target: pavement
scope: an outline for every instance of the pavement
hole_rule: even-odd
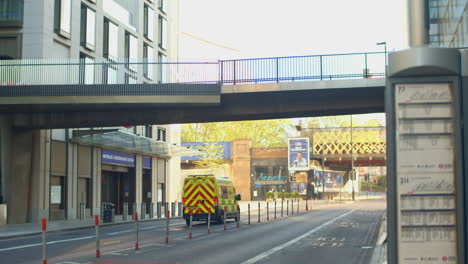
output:
[[[385,212],[385,202],[381,200],[365,200],[352,203],[327,203],[319,200],[310,204],[307,212],[304,201],[300,204],[298,213],[296,205],[293,212],[289,206],[288,214],[283,210],[283,218],[278,209],[276,219],[271,208],[267,217],[266,208],[260,208],[260,213],[251,205],[251,224],[248,224],[248,216],[242,208],[240,227],[238,229],[235,222],[229,221],[224,231],[224,225],[211,225],[211,233],[207,233],[207,223],[197,222],[193,227],[193,238],[188,237],[189,229],[181,218],[170,220],[170,234],[169,243],[165,244],[166,221],[148,221],[139,223],[139,249],[135,251],[136,233],[136,223],[125,223],[118,225],[103,226],[100,230],[101,258],[95,258],[95,230],[91,228],[71,231],[64,231],[47,234],[47,249],[48,263],[65,264],[98,264],[111,263],[115,264],[198,263],[208,264],[231,263],[251,264],[256,263],[316,263],[335,263],[364,264],[371,263],[378,240],[381,220]],[[41,235],[33,235],[26,237],[18,237],[0,240],[0,258],[3,263],[38,263],[42,258]]]

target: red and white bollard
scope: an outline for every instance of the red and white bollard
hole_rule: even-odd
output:
[[[138,230],[139,232],[138,227],[138,212],[136,212],[135,211],[134,216],[136,227],[136,235],[135,250],[138,250],[139,248],[139,237]]]
[[[170,217],[170,212],[171,211],[167,210],[166,215],[167,222],[166,229],[166,239],[165,237],[166,243],[169,243],[169,233]]]
[[[95,222],[96,238],[96,258],[99,258],[101,254],[100,253],[100,244],[99,227],[99,215],[95,215]]]
[[[192,236],[192,226],[193,216],[193,212],[191,209],[190,213],[189,232],[189,237],[191,240]]]
[[[42,218],[42,222],[41,220],[42,226],[42,252],[43,256],[42,260],[42,264],[47,264],[47,252],[46,243],[47,245],[46,238],[46,229],[47,225],[46,222],[46,218]]]

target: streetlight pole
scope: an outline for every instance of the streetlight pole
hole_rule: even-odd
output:
[[[384,45],[384,49],[385,61],[385,78],[387,75],[387,43],[385,42],[379,42],[375,44],[378,45]]]

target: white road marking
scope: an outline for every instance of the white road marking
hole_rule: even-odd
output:
[[[241,263],[242,264],[252,264],[257,262],[283,249],[290,246],[303,239],[320,230],[338,220],[354,212],[356,210],[352,210],[348,212],[347,212],[328,221],[313,229],[302,235],[283,244],[275,247],[265,252],[247,260]]]
[[[117,244],[121,242],[120,240],[118,240],[114,241],[104,242],[103,245]]]
[[[119,231],[106,234],[109,235],[115,235],[124,233],[133,232],[136,230],[125,230],[123,231]]]
[[[85,236],[87,237],[82,237],[70,239],[53,241],[47,242],[47,246],[48,245],[67,242],[74,241],[89,239],[94,238],[94,236]],[[35,244],[31,244],[13,247],[0,249],[0,252],[13,250],[27,248],[31,247],[40,246],[43,244],[41,243],[37,243]]]

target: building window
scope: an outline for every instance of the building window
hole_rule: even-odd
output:
[[[146,5],[145,4],[144,11],[144,36],[149,40],[153,41],[154,39],[154,11],[150,6]]]
[[[145,125],[147,126],[143,126],[142,136],[150,138],[152,138],[152,129],[153,129],[151,125]]]
[[[167,5],[166,0],[159,0],[159,9],[161,12],[166,13],[167,9]]]
[[[167,58],[164,54],[160,53],[159,52],[158,59],[158,63],[159,61],[158,68],[158,82],[161,83],[166,83],[168,82],[167,77],[168,73],[167,72],[168,65],[166,64],[167,60]]]
[[[89,8],[85,5],[82,5],[81,10],[81,45],[86,48],[92,50],[94,50],[95,46],[95,32],[96,16],[95,11]]]
[[[167,35],[167,21],[164,17],[160,16],[159,19],[159,47],[165,50],[167,50],[167,42],[168,44]]]
[[[103,67],[104,75],[104,79],[105,77],[104,83],[109,84],[117,84],[118,82],[118,73],[117,69],[110,65],[104,65]]]
[[[55,7],[54,28],[55,32],[60,35],[67,38],[70,38],[71,30],[71,0],[55,0]]]
[[[21,27],[23,23],[23,0],[2,0],[4,1],[0,1],[0,11],[2,15],[0,17],[0,27]]]
[[[154,56],[154,49],[150,46],[146,44],[144,44],[144,56],[146,64],[145,62],[144,66],[144,73],[145,77],[151,80],[155,79],[154,78],[154,65],[155,61]]]
[[[83,84],[94,84],[95,70],[94,59],[82,53],[80,55],[81,62],[80,63],[80,83]]]
[[[157,140],[160,141],[166,142],[166,129],[162,128],[159,128],[158,126],[157,133]]]
[[[118,45],[119,41],[118,34],[118,26],[110,21],[109,19],[105,19],[104,22],[104,57],[105,57],[112,60],[117,60],[118,56]]]
[[[137,55],[138,46],[138,42],[137,38],[128,32],[126,32],[125,45],[125,58],[129,60],[127,61],[130,63],[136,63],[138,54]],[[137,71],[137,64],[129,64],[128,63],[127,68],[135,72]]]

